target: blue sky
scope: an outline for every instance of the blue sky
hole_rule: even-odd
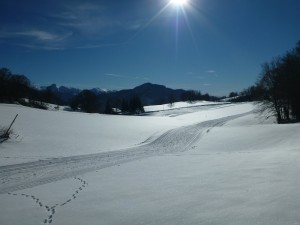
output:
[[[261,70],[261,64],[292,49],[300,38],[300,0],[190,0],[182,7],[171,4],[169,0],[28,0],[0,0],[0,67],[7,67],[14,73],[24,74],[36,85],[46,85],[55,84],[83,88],[97,87],[116,90],[134,87],[146,82],[162,84],[172,88],[192,89],[215,95],[225,95],[232,91],[239,91],[253,84],[257,79]]]

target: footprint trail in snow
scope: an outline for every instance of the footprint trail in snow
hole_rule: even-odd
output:
[[[43,220],[43,224],[51,224],[54,220],[54,216],[57,211],[57,209],[64,206],[68,204],[72,201],[76,199],[80,192],[84,190],[84,189],[88,184],[86,181],[79,177],[74,176],[76,177],[74,177],[75,180],[80,182],[80,185],[73,194],[69,196],[73,196],[71,197],[65,201],[63,202],[57,203],[51,206],[46,205],[45,202],[35,195],[31,195],[23,193],[12,193],[10,192],[6,194],[16,197],[24,197],[31,200],[32,201],[37,205],[46,211],[47,215],[45,219]]]

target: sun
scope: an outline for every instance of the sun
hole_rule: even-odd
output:
[[[176,6],[183,6],[187,4],[188,2],[188,0],[172,0],[169,2]]]

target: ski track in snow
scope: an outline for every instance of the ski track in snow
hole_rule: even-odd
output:
[[[221,126],[231,120],[247,115],[252,112],[245,113],[203,122],[193,125],[186,126],[170,130],[166,132],[150,143],[151,138],[147,139],[143,145],[126,149],[110,152],[102,152],[102,153],[51,159],[12,165],[2,166],[0,168],[0,194],[4,194],[19,195],[17,194],[12,194],[12,192],[34,187],[40,185],[64,179],[74,177],[76,180],[78,175],[127,162],[143,158],[165,154],[182,152],[193,148],[196,141],[200,139],[202,135],[209,132],[214,127]],[[54,213],[45,220],[45,224],[50,224]],[[37,201],[36,204],[41,204],[46,207],[42,202]],[[60,206],[69,203],[71,200],[61,204]],[[31,198],[36,201],[37,197]],[[79,193],[74,193],[75,197]],[[27,197],[25,193],[23,196]]]
[[[143,113],[142,115],[151,116],[160,116],[175,117],[189,113],[198,112],[196,111],[203,110],[207,110],[218,109],[232,106],[232,103],[228,103],[224,102],[224,103],[213,104],[203,105],[190,106],[177,108],[171,108],[164,110],[151,111]]]

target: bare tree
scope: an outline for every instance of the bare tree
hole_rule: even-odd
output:
[[[297,47],[293,50],[285,54],[284,56],[273,59],[270,63],[263,64],[262,69],[262,73],[260,78],[258,84],[263,90],[263,100],[260,104],[260,110],[262,113],[265,112],[272,115],[276,115],[278,123],[291,122],[295,121],[298,122],[300,121],[300,57],[300,42],[298,42]]]

